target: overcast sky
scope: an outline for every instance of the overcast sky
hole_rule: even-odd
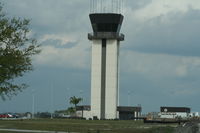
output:
[[[121,43],[120,54],[120,105],[129,105],[133,106],[141,104],[143,108],[143,112],[159,111],[159,106],[182,106],[191,107],[193,111],[200,111],[199,97],[200,93],[200,0],[125,0],[123,11],[125,17],[121,32],[125,34],[125,41]],[[0,101],[0,112],[24,112],[32,110],[32,102],[33,94],[35,97],[35,111],[50,111],[54,110],[65,109],[70,106],[68,100],[70,96],[76,96],[83,97],[84,100],[82,104],[90,104],[90,85],[91,43],[87,38],[87,33],[92,31],[88,15],[90,12],[90,0],[0,0],[4,5],[4,10],[8,16],[14,16],[31,19],[31,36],[35,37],[41,45],[42,53],[33,59],[34,71],[26,74],[26,76],[17,80],[20,82],[25,82],[31,86],[10,100],[4,101]]]

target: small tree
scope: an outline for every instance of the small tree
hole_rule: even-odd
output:
[[[75,108],[76,111],[77,104],[79,104],[83,99],[82,98],[78,98],[74,96],[72,97],[70,97],[70,104],[73,104]]]
[[[67,110],[68,114],[76,113],[75,112],[75,111],[73,107],[69,107]]]

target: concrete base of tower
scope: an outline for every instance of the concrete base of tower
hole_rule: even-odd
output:
[[[124,120],[137,120],[141,117],[142,107],[140,106],[132,107],[134,106],[118,106],[116,111],[117,115],[118,116],[113,118],[111,117],[106,119],[109,120],[115,119]],[[83,118],[88,120],[91,119],[97,120],[101,120],[102,119],[92,114],[90,106],[86,105],[88,106],[77,106],[76,116],[80,118]]]

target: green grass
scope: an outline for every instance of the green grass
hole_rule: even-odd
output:
[[[18,129],[37,130],[58,131],[74,132],[89,133],[97,133],[99,130],[99,133],[172,133],[175,125],[169,125],[149,124],[145,124],[144,125],[142,121],[98,121],[74,120],[56,119],[50,120],[52,119],[37,119],[33,120],[0,120],[0,128]]]

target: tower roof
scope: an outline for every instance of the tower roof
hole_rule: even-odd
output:
[[[120,31],[124,16],[120,14],[110,13],[94,13],[89,15],[93,30],[94,34],[96,32],[112,32],[119,33]]]

